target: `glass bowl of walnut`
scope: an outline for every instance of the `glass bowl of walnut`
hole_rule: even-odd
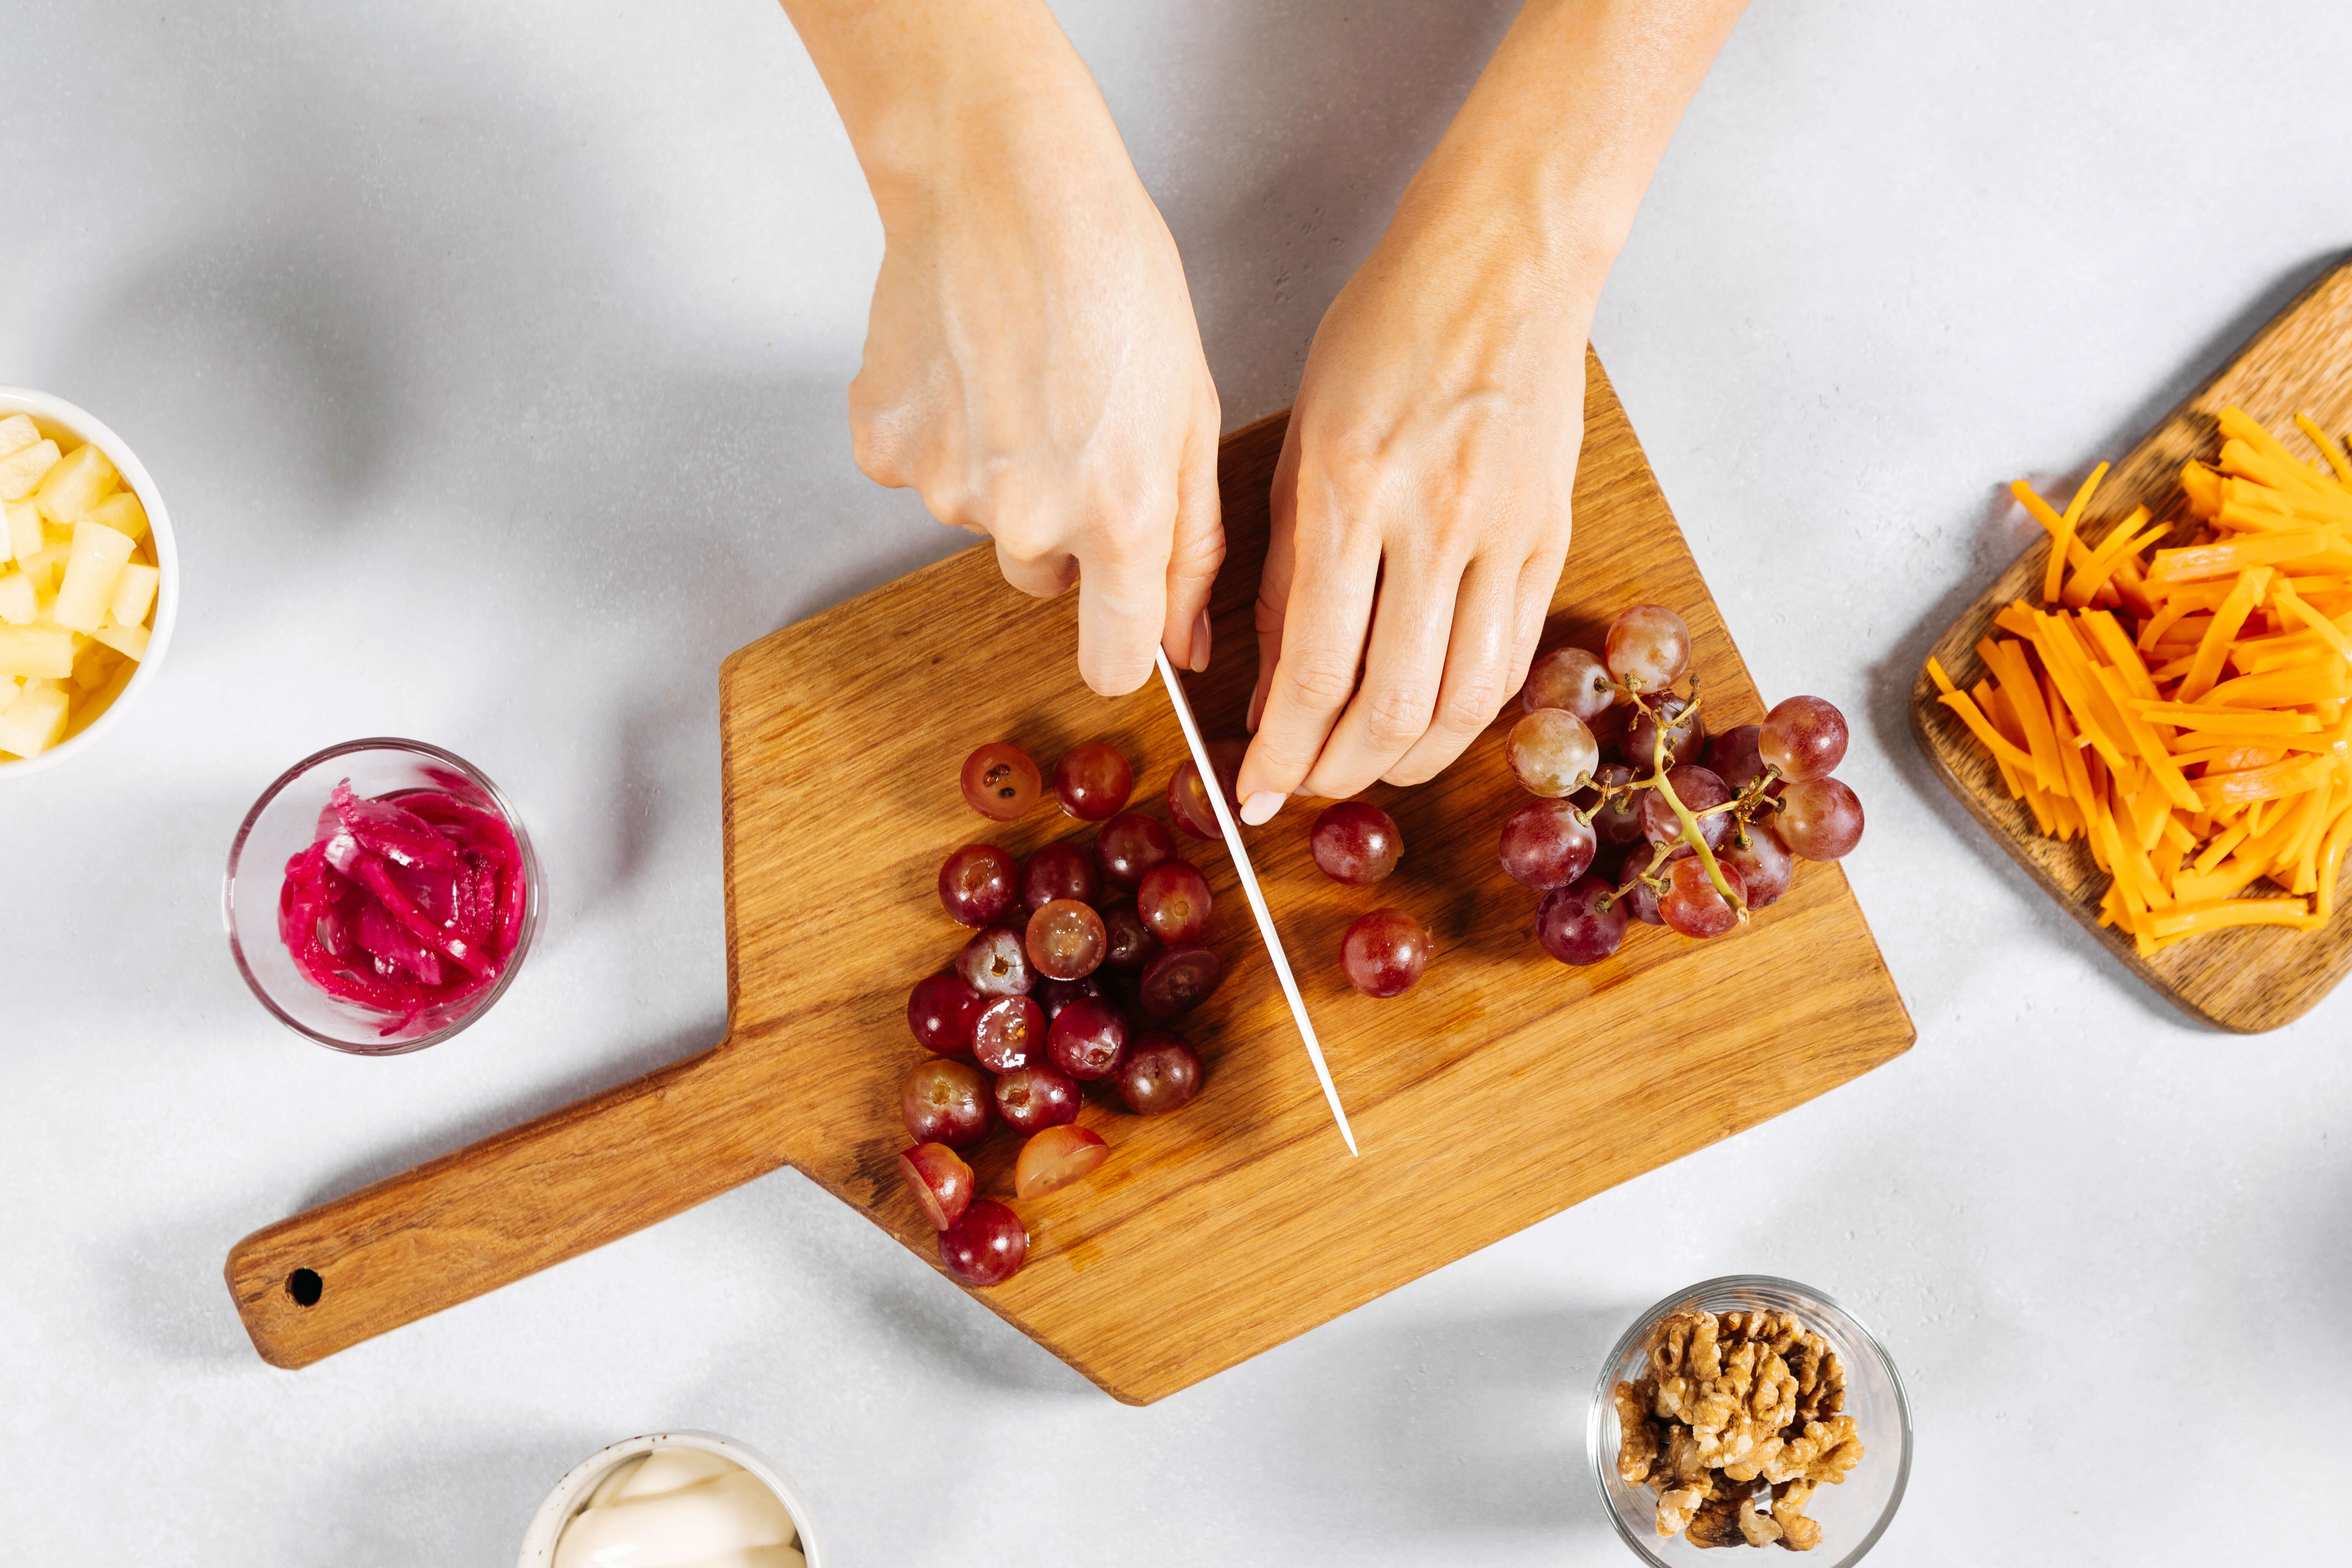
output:
[[[1762,1276],[1733,1276],[1701,1282],[1659,1302],[1634,1321],[1604,1363],[1588,1418],[1588,1444],[1595,1477],[1618,1532],[1638,1556],[1663,1568],[1705,1561],[1707,1548],[1752,1546],[1821,1552],[1825,1568],[1846,1568],[1864,1556],[1891,1522],[1906,1485],[1913,1445],[1909,1412],[1898,1372],[1877,1341],[1853,1316],[1822,1293],[1792,1281]]]

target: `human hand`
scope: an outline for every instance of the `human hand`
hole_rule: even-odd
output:
[[[895,145],[899,177],[875,182],[887,235],[861,369],[849,392],[857,465],[882,485],[915,488],[938,520],[992,537],[1006,581],[1034,595],[1080,588],[1078,668],[1090,687],[1108,696],[1132,691],[1149,679],[1162,643],[1180,665],[1204,668],[1210,653],[1206,600],[1223,552],[1216,474],[1220,412],[1174,241],[1130,164],[1098,94],[1079,66],[1075,79],[1013,90],[941,116],[918,154]]]

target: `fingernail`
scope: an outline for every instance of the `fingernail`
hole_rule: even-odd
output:
[[[1211,642],[1211,626],[1205,606],[1197,614],[1192,633],[1191,668],[1193,672],[1202,672],[1208,668]]]
[[[1277,813],[1284,803],[1285,797],[1277,792],[1262,791],[1252,795],[1244,802],[1240,818],[1245,825],[1254,826],[1263,825]]]

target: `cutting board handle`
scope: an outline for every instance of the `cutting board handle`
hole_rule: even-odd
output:
[[[240,1315],[259,1355],[276,1366],[297,1368],[633,1233],[782,1164],[761,1117],[745,1115],[724,1044],[253,1233],[231,1250],[225,1273]]]

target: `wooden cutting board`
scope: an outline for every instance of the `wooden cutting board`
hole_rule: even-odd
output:
[[[1313,808],[1295,805],[1249,840],[1364,1152],[1351,1160],[1334,1129],[1221,846],[1194,848],[1217,896],[1213,940],[1230,965],[1222,989],[1183,1025],[1208,1063],[1202,1095],[1181,1113],[1147,1121],[1092,1102],[1081,1118],[1112,1143],[1112,1158],[1088,1183],[1017,1205],[1034,1238],[1024,1270],[971,1300],[1000,1314],[1119,1399],[1141,1404],[1174,1392],[1604,1189],[1786,1110],[1902,1052],[1914,1032],[1840,869],[1813,866],[1742,935],[1703,945],[1638,924],[1614,960],[1580,971],[1549,961],[1531,939],[1535,899],[1497,868],[1496,833],[1520,796],[1502,759],[1499,725],[1431,784],[1371,792],[1399,819],[1407,847],[1400,871],[1376,889],[1349,889],[1320,878],[1306,848]],[[936,1264],[936,1242],[897,1178],[898,1079],[924,1057],[903,1023],[907,992],[961,945],[934,895],[937,866],[956,845],[983,837],[1024,853],[1050,838],[1090,836],[1049,809],[997,827],[961,805],[956,773],[973,745],[1010,738],[1046,763],[1086,737],[1114,740],[1138,765],[1138,800],[1158,814],[1184,745],[1164,693],[1100,700],[1074,678],[1075,604],[1028,600],[1001,584],[987,550],[975,548],[740,649],[721,670],[731,1022],[722,1046],[255,1234],[231,1252],[226,1277],[257,1349],[274,1364],[299,1366],[640,1228],[789,1163]],[[1759,717],[1757,698],[1598,362],[1592,361],[1574,549],[1547,637],[1592,643],[1617,609],[1645,599],[1677,606],[1689,620],[1711,710],[1726,724]],[[1255,667],[1250,609],[1267,535],[1266,493],[1284,425],[1278,416],[1226,440],[1220,471],[1232,551],[1213,605],[1217,662],[1189,689],[1208,733],[1238,733]],[[1377,1003],[1346,986],[1336,951],[1353,915],[1387,901],[1409,906],[1434,928],[1438,954],[1414,991]],[[976,1160],[984,1193],[1008,1194],[1013,1140],[1001,1130]]]
[[[2134,973],[2189,1016],[2223,1029],[2252,1034],[2276,1028],[2304,1015],[2352,969],[2352,892],[2340,892],[2335,919],[2317,931],[2240,928],[2203,935],[2141,958],[2131,938],[2097,922],[2108,880],[2080,839],[2066,844],[2041,836],[2025,805],[2011,798],[1992,761],[1938,695],[1923,665],[1911,691],[1912,727],[1933,767],[1957,797],[2014,859]],[[2224,405],[2241,405],[2306,460],[2317,454],[2291,422],[2294,412],[2308,412],[2333,433],[2352,428],[2352,260],[2326,272],[2252,337],[2208,383],[2187,398],[2112,468],[2082,531],[2095,540],[2138,504],[2178,525],[2161,544],[2181,543],[2193,529],[2178,480],[2183,462],[2218,451],[2217,416]],[[1930,650],[1957,684],[1967,689],[1987,673],[1974,649],[2001,608],[2022,597],[2037,605],[2050,543],[2046,538],[2027,548],[1956,620]]]

